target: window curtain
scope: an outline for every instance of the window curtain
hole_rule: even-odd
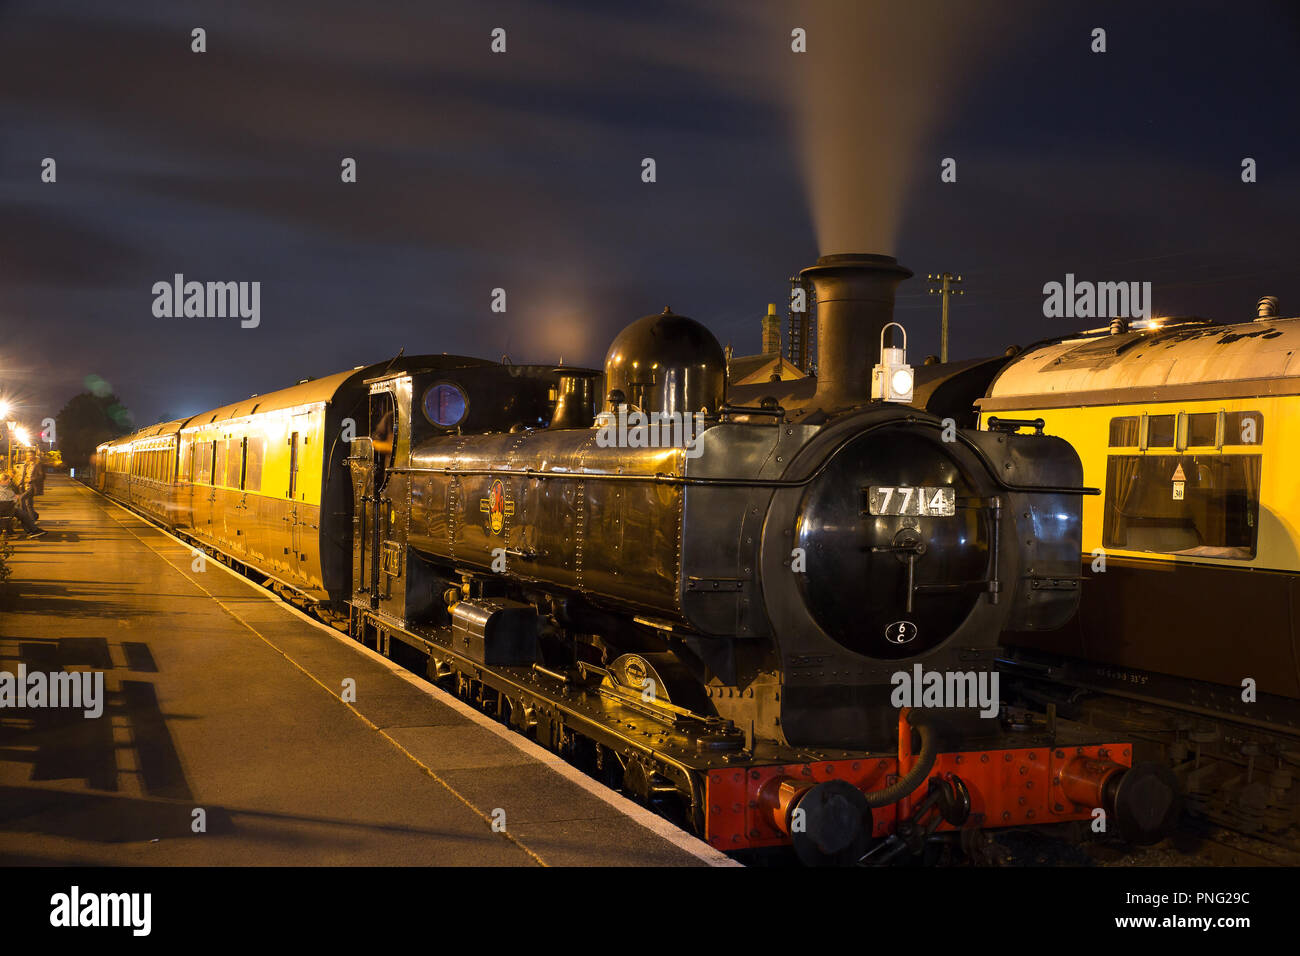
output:
[[[1126,521],[1128,510],[1136,496],[1138,471],[1142,459],[1138,456],[1111,456],[1108,461],[1108,467],[1103,537],[1103,545],[1109,547],[1126,547]]]

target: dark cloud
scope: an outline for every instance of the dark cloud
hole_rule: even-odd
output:
[[[621,324],[667,305],[703,320],[743,352],[757,347],[757,316],[785,295],[787,277],[818,254],[805,181],[807,106],[790,82],[789,30],[809,14],[797,3],[408,2],[324,0],[245,4],[192,0],[130,5],[41,0],[0,9],[0,151],[0,299],[7,311],[0,389],[22,394],[37,416],[57,409],[92,371],[113,384],[143,422],[182,414],[406,349],[596,363]],[[855,20],[820,17],[870,58],[884,48],[915,77],[936,79],[923,124],[892,128],[877,109],[879,150],[896,152],[868,189],[822,187],[820,203],[844,201],[845,223],[870,214],[873,191],[899,219],[897,254],[919,272],[948,268],[966,273],[970,294],[955,307],[954,348],[969,355],[1054,333],[1041,317],[1041,285],[1069,271],[1156,282],[1156,307],[1237,317],[1264,291],[1296,304],[1297,134],[1293,126],[1295,19],[1285,4],[1245,3],[1228,15],[1195,5],[1055,4],[1002,37],[980,9],[952,21],[989,51],[939,85],[939,49],[904,47],[869,2]],[[242,331],[234,321],[153,318],[151,285],[178,272],[194,278],[261,281],[262,327]],[[918,350],[933,349],[936,303],[913,281],[899,300]],[[859,122],[863,103],[903,96],[884,76],[843,93],[845,123]],[[1112,51],[1101,58],[1086,52],[1089,30],[1106,26]],[[1242,155],[1259,158],[1260,182],[1244,186],[1236,171]],[[938,160],[958,157],[959,184],[939,184]],[[58,158],[58,185],[38,181],[42,157]],[[338,182],[342,157],[358,159],[358,184]],[[208,30],[208,54],[189,52],[190,29]],[[488,311],[494,287],[509,291],[506,317]],[[505,27],[509,53],[492,55],[488,32]],[[657,159],[658,183],[639,181],[644,156]]]

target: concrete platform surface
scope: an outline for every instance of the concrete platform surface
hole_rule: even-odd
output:
[[[0,585],[0,865],[727,865],[725,857],[422,680],[295,609],[211,560],[199,571],[190,547],[83,486],[53,475],[38,505],[47,536],[31,541],[17,533],[8,584]],[[20,663],[28,673],[103,672],[103,714],[90,718],[80,709],[5,703],[3,681],[14,691]],[[355,683],[355,703],[343,700],[348,680]]]

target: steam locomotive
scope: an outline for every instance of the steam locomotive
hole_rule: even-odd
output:
[[[975,699],[992,684],[1000,633],[1057,629],[1078,607],[1082,468],[1071,446],[1013,419],[987,431],[966,427],[947,408],[972,408],[956,368],[907,366],[903,349],[878,349],[889,331],[896,285],[912,274],[889,256],[827,255],[801,274],[817,299],[818,376],[798,381],[729,386],[723,349],[703,325],[668,309],[630,324],[611,344],[603,371],[423,355],[361,368],[147,430],[100,447],[100,488],[337,622],[357,639],[420,669],[464,697],[729,851],[791,844],[805,863],[884,862],[949,832],[1103,818],[1134,842],[1158,840],[1178,818],[1178,793],[1167,769],[1135,761],[1131,744],[1058,721],[998,718],[998,697]]]

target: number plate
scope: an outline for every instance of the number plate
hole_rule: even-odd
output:
[[[869,514],[874,515],[955,516],[955,489],[951,487],[919,487],[901,486],[897,487],[873,486],[869,488]]]

